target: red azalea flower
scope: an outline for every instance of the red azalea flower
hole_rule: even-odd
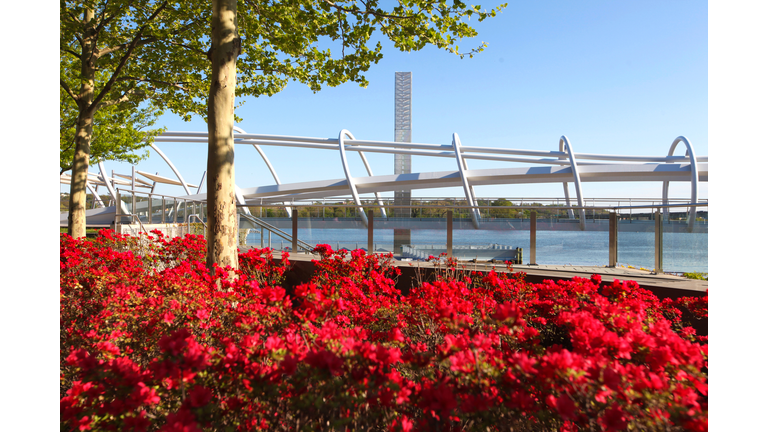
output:
[[[612,407],[606,410],[601,420],[606,431],[606,432],[617,431],[622,431],[626,429],[628,423],[625,414],[621,408],[621,407],[614,405]]]

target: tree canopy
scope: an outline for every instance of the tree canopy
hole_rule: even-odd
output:
[[[135,141],[150,126],[158,112],[168,110],[189,121],[195,113],[208,121],[208,97],[212,82],[212,12],[222,1],[118,0],[60,0],[60,78],[62,97],[61,136],[62,170],[71,166],[72,174],[69,231],[75,238],[85,235],[85,184],[90,158],[134,160],[133,152],[142,145]],[[507,4],[488,10],[456,0],[346,1],[316,0],[291,0],[281,1],[231,0],[225,8],[233,9],[237,66],[236,96],[270,96],[282,90],[290,80],[302,82],[317,92],[323,85],[336,86],[349,81],[367,86],[364,73],[382,58],[382,40],[389,40],[401,51],[413,51],[431,45],[461,56],[471,56],[483,50],[484,42],[463,53],[458,46],[459,39],[475,37],[478,33],[469,23],[473,16],[478,22],[494,15]],[[209,170],[209,181],[219,175]]]

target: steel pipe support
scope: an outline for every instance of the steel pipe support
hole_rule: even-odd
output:
[[[672,156],[677,146],[682,141],[686,147],[686,155],[690,161],[691,177],[691,203],[698,203],[698,185],[699,181],[698,170],[698,162],[694,152],[694,150],[688,139],[684,136],[679,136],[673,142],[668,153],[668,156]],[[687,232],[692,232],[696,215],[696,206],[691,206],[689,212]],[[669,181],[664,181],[663,184],[662,197],[662,201],[664,205],[668,204],[668,199]],[[665,219],[668,218],[668,208],[664,207],[664,213]]]
[[[462,157],[461,150],[461,143],[458,134],[454,133],[452,137],[452,143],[462,184],[468,204],[471,207],[470,211],[472,223],[475,229],[479,229],[479,210],[476,208],[472,208],[477,205],[474,197],[474,192],[467,179],[466,172],[466,163]]]
[[[572,147],[567,137],[564,135],[560,137],[559,148],[560,152],[567,151],[574,179],[575,188],[577,196],[577,203],[578,207],[583,207],[579,210],[580,214],[580,229],[585,231],[585,213],[581,188],[581,184],[579,172]],[[567,181],[563,183],[567,207],[568,205],[570,208],[570,200]],[[574,218],[573,209],[568,209],[569,217]]]

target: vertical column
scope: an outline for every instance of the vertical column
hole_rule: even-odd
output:
[[[448,210],[446,215],[447,235],[447,240],[446,244],[447,248],[447,256],[448,258],[452,257],[452,244],[453,234],[452,236],[453,226],[452,217],[453,213],[452,210]]]
[[[657,209],[655,213],[655,231],[654,270],[657,275],[663,273],[663,228],[662,217],[661,212]]]
[[[298,224],[298,211],[294,206],[291,213],[292,223],[292,238],[291,242],[292,246],[292,253],[297,253],[297,246]]]
[[[116,233],[121,233],[122,218],[121,211],[122,210],[120,193],[119,190],[115,190],[115,197],[116,201],[115,210],[115,225],[114,229]]]
[[[138,213],[138,212],[136,208],[136,198],[135,193],[136,189],[135,182],[135,166],[132,166],[132,178],[131,182],[132,204],[131,213],[136,214],[138,218]]]
[[[369,209],[368,214],[368,254],[373,254],[376,252],[373,250],[374,246],[373,242],[374,228],[374,211]]]
[[[616,267],[618,259],[617,237],[618,231],[618,220],[616,211],[609,214],[609,267]]]
[[[411,120],[412,72],[395,72],[395,142],[411,142]],[[411,155],[394,154],[394,175],[411,173]],[[394,233],[394,253],[400,254],[402,245],[410,244],[410,228],[395,228]],[[411,191],[394,191],[394,206],[409,206],[411,202]],[[395,207],[393,214],[394,218],[410,218],[411,209],[406,207],[400,208]]]
[[[533,209],[530,214],[530,265],[536,265],[536,228],[537,212]]]

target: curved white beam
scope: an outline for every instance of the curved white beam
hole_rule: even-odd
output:
[[[560,137],[559,146],[559,152],[567,151],[571,166],[571,169],[573,174],[578,206],[584,207],[581,189],[581,184],[579,172],[571,145],[567,137],[564,135]],[[585,211],[582,207],[580,210],[580,229],[585,231]],[[567,181],[563,183],[566,201],[566,205],[570,206],[570,200]],[[569,215],[572,219],[574,216],[572,210],[569,210]]]
[[[266,155],[260,147],[256,144],[252,144],[257,151],[260,155],[266,164],[276,183],[276,184],[280,185],[281,183],[277,174],[275,170]],[[240,192],[236,185],[236,196],[238,200],[238,203],[244,205],[245,203]],[[244,134],[247,132],[241,128],[237,126],[233,126],[233,130],[239,133]],[[286,205],[285,209],[288,215],[288,217],[292,217],[292,208]],[[248,214],[251,214],[249,209],[246,206],[244,211]]]
[[[165,161],[176,175],[178,179],[184,188],[187,195],[192,195],[192,194],[183,178],[176,168],[172,163],[159,149],[153,142],[150,147],[158,153]]]
[[[458,134],[454,133],[452,136],[452,143],[462,184],[469,207],[470,206],[476,206],[474,197],[474,193],[467,179],[466,172],[466,164],[461,155],[461,143]],[[479,229],[479,210],[476,208],[471,208],[470,212],[472,223],[475,229]]]
[[[683,142],[686,147],[686,155],[690,161],[691,179],[691,203],[695,203],[698,202],[698,184],[699,180],[698,171],[698,162],[691,144],[685,136],[679,136],[673,142],[668,153],[668,156],[672,156],[679,142]],[[696,215],[696,206],[691,206],[689,215],[687,231],[692,233]],[[669,181],[663,181],[662,199],[664,205],[668,204],[668,197]],[[665,217],[668,217],[668,208],[664,208]]]
[[[100,208],[104,208],[105,206],[103,202],[97,192],[91,185],[89,181],[87,181],[86,184],[87,188],[90,190],[94,197],[94,203],[98,204]]]
[[[342,129],[339,134],[338,144],[341,158],[342,166],[346,179],[354,201],[358,208],[358,212],[362,220],[365,227],[368,227],[368,219],[362,206],[356,186],[350,172],[346,156],[344,140],[345,142],[345,135],[351,139],[355,138],[350,132],[345,129]]]
[[[691,178],[688,164],[634,164],[630,166],[624,165],[598,166],[580,166],[580,181],[585,182],[638,182],[687,181]],[[573,174],[570,167],[508,167],[510,168],[478,169],[467,171],[467,181],[477,186],[522,184],[560,184],[573,180]],[[427,172],[393,175],[382,175],[374,177],[356,177],[355,185],[359,193],[369,193],[400,190],[421,190],[450,187],[462,187],[461,177],[457,170],[450,171]],[[326,198],[349,194],[349,186],[345,178],[323,180],[246,188],[242,192],[248,202],[255,199],[273,203],[282,201],[287,198],[302,200]],[[708,179],[708,164],[701,164],[698,171],[701,182]],[[205,194],[191,197],[200,200],[205,199]]]
[[[235,184],[235,194],[236,200],[238,204],[244,206],[243,208],[243,212],[249,215],[251,214],[250,210],[249,209],[246,205],[246,203],[240,188]]]
[[[365,167],[369,177],[373,177],[372,171],[368,163],[367,159],[362,151],[358,151],[358,155],[359,154]],[[374,194],[380,207],[381,217],[386,218],[387,216],[385,208],[381,198],[378,192],[374,193]]]
[[[99,161],[98,164],[102,178],[103,178],[107,188],[114,201],[115,201],[116,205],[120,205],[122,215],[129,213],[127,208],[125,204],[120,200],[118,200],[116,192],[110,183],[107,179],[110,178],[106,175],[106,171],[102,161]]]

